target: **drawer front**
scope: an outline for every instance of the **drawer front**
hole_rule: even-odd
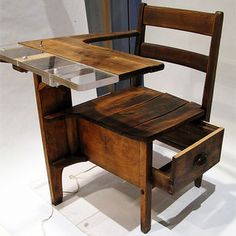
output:
[[[174,181],[175,186],[175,190],[184,186],[189,183],[193,181],[198,177],[217,163],[218,163],[220,159],[224,129],[222,128],[215,128],[214,130],[204,137],[187,148],[177,154],[173,157],[172,170],[172,177]]]

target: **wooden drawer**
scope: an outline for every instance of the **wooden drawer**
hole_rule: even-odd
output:
[[[178,128],[178,133],[185,130],[186,140],[184,140],[184,136],[182,132],[178,140],[176,133],[168,134],[164,137],[162,137],[162,140],[167,139],[169,144],[171,143],[171,136],[173,142],[181,144],[185,146],[187,142],[192,143],[174,156],[171,162],[159,169],[153,168],[153,185],[166,190],[172,194],[193,181],[204,173],[220,161],[220,159],[222,144],[224,129],[212,125],[205,122],[197,123],[189,124]],[[190,137],[186,135],[192,135]]]

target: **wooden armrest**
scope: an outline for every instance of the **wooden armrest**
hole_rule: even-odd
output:
[[[87,37],[84,41],[86,43],[92,43],[104,41],[118,39],[134,37],[137,37],[139,34],[140,33],[136,30],[131,30],[133,31],[121,32],[104,33],[100,33],[92,34],[88,35],[88,39]]]

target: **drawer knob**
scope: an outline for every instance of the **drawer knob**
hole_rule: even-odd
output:
[[[207,161],[208,154],[207,156],[207,154],[203,152],[204,153],[202,153],[198,155],[194,158],[193,166],[199,166],[204,165]]]

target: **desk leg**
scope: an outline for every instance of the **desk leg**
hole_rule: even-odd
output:
[[[150,230],[151,226],[151,209],[152,189],[151,179],[152,167],[152,142],[150,143],[140,143],[140,175],[141,195],[140,203],[141,213],[141,232],[146,233]]]
[[[197,179],[196,178],[194,182],[196,187],[200,188],[202,183],[202,179],[203,175],[199,176]]]
[[[51,196],[51,200],[54,205],[61,203],[63,198],[62,185],[62,174],[63,166],[59,167],[53,166],[53,162],[67,156],[71,155],[70,146],[68,140],[67,127],[66,120],[58,120],[50,122],[44,119],[44,115],[49,115],[55,113],[72,106],[71,95],[71,90],[62,86],[57,88],[53,88],[46,85],[41,81],[41,77],[35,74],[34,75],[35,90],[38,110],[42,139],[46,164]]]

